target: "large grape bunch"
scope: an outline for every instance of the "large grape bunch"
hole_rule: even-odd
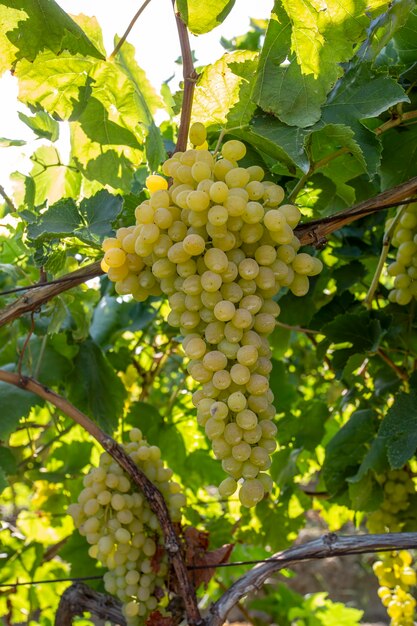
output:
[[[408,205],[406,209],[400,209],[401,216],[394,230],[392,241],[393,246],[397,248],[396,256],[396,260],[389,265],[387,271],[390,276],[393,277],[393,287],[389,294],[389,300],[400,305],[406,305],[410,303],[413,298],[417,300],[417,203],[413,203]]]
[[[373,565],[374,572],[378,579],[379,587],[378,594],[391,620],[391,626],[413,626],[416,602],[409,588],[415,586],[417,581],[416,571],[412,567],[412,554],[406,550],[397,551],[381,553],[378,560]],[[401,514],[408,510],[410,504],[409,499],[411,494],[415,493],[415,484],[406,470],[392,470],[379,478],[384,494],[384,498],[380,508],[369,516],[367,523],[368,530],[374,533],[397,532],[402,530],[403,526]]]
[[[238,489],[242,505],[249,507],[259,502],[272,487],[271,477],[266,473],[271,463],[270,455],[275,449],[274,398],[268,382],[272,367],[268,337],[274,329],[280,308],[274,297],[283,286],[297,296],[304,296],[309,288],[309,276],[317,275],[323,267],[319,259],[299,251],[300,243],[293,231],[301,216],[299,209],[291,204],[282,204],[284,192],[280,186],[264,180],[264,170],[258,166],[241,167],[237,164],[246,154],[245,144],[237,140],[226,141],[217,157],[205,149],[206,129],[199,122],[191,127],[190,136],[194,149],[176,153],[163,164],[163,174],[172,180],[171,187],[163,176],[153,175],[146,180],[150,196],[135,209],[136,225],[119,229],[115,237],[103,241],[103,268],[115,285],[117,294],[132,294],[138,301],[160,291],[167,296],[170,307],[168,322],[184,336],[183,348],[189,360],[188,373],[201,386],[193,395],[198,421],[211,441],[214,454],[229,476],[219,486],[220,495],[227,498]]]
[[[78,502],[70,505],[68,511],[80,533],[90,545],[89,552],[91,557],[101,562],[108,570],[104,576],[105,590],[121,599],[123,613],[129,626],[138,626],[157,606],[161,607],[161,599],[166,591],[165,583],[168,571],[168,563],[157,517],[151,510],[145,497],[135,489],[130,479],[108,453],[104,452],[100,458],[99,466],[91,470],[84,478],[84,487],[78,498]],[[160,491],[166,502],[173,522],[181,519],[181,507],[185,505],[185,498],[178,483],[171,480],[172,471],[163,464],[159,448],[148,444],[139,429],[135,428],[129,432],[130,442],[123,446],[125,451]]]

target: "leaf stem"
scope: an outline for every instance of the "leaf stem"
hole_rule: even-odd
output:
[[[180,121],[176,146],[174,152],[184,151],[186,149],[190,123],[194,90],[196,82],[198,78],[198,74],[195,70],[193,62],[192,55],[187,28],[180,15],[175,9],[175,0],[173,0],[173,4],[180,45],[183,65],[183,73],[184,87],[182,104]]]
[[[417,111],[410,111],[403,113],[396,113],[396,115],[386,122],[380,126],[375,129],[375,134],[379,135],[383,133],[392,128],[396,127],[400,125],[404,122],[412,119],[417,118]]]
[[[378,348],[376,352],[380,357],[396,374],[400,379],[404,381],[408,381],[409,377],[407,373],[402,369],[398,366],[392,360],[386,353],[382,348]]]
[[[316,334],[320,334],[320,332],[316,330],[303,328],[304,327],[290,325],[282,322],[277,321],[276,324],[278,326],[292,331],[299,332],[306,334],[310,334],[312,335]]]
[[[304,187],[309,178],[318,170],[324,167],[333,160],[344,154],[349,153],[350,149],[347,147],[343,147],[338,150],[324,157],[315,163],[312,163],[307,173],[302,176],[288,197],[288,201],[294,201],[303,187]]]
[[[182,556],[181,546],[171,521],[165,501],[161,493],[125,452],[122,446],[98,427],[92,420],[73,405],[66,399],[36,380],[29,377],[23,377],[16,373],[0,370],[0,380],[36,394],[53,405],[77,423],[97,441],[115,460],[128,474],[143,493],[148,501],[150,507],[157,517],[164,536],[165,546],[176,575],[180,595],[183,600],[187,617],[189,623],[196,625],[202,622],[197,603],[195,592],[189,580],[185,563]]]
[[[0,194],[13,212],[14,212],[18,211],[13,202],[6,192],[3,186],[1,184],[0,187]]]
[[[151,1],[152,0],[145,0],[137,12],[132,19],[127,28],[107,60],[113,60],[126,40],[128,36],[134,25],[144,10]]]

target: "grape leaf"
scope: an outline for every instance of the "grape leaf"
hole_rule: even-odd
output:
[[[350,355],[357,353],[375,352],[381,340],[385,333],[385,320],[376,318],[371,315],[367,312],[361,313],[348,313],[338,316],[331,322],[322,327],[322,331],[326,336],[327,340],[333,343],[338,344],[348,343],[352,345],[348,348]]]
[[[0,404],[2,408],[2,417],[0,421],[0,440],[6,440],[9,435],[14,431],[20,419],[27,416],[31,408],[42,403],[38,396],[4,382],[0,382]]]
[[[119,214],[122,208],[122,199],[118,196],[113,196],[106,190],[102,190],[92,197],[83,199],[78,208],[73,198],[61,200],[51,206],[47,211],[43,212],[35,222],[28,225],[28,236],[32,239],[37,241],[74,236],[86,242],[98,244],[100,240],[112,233],[112,224]]]
[[[182,19],[192,33],[199,35],[210,31],[223,22],[234,6],[235,0],[207,0],[203,3],[198,0],[178,0],[176,5]]]
[[[153,119],[153,115],[158,108],[163,108],[163,104],[161,99],[157,94],[148,80],[145,73],[135,60],[135,50],[133,46],[125,42],[119,51],[116,56],[116,62],[120,69],[128,78],[134,90],[135,96],[136,121],[144,125],[147,131],[146,146],[147,159],[151,170],[156,170],[166,154],[160,132]],[[117,37],[114,43],[118,43]]]
[[[12,451],[4,446],[0,446],[0,494],[9,484],[7,478],[8,475],[15,474],[17,471],[17,463],[14,455]]]
[[[303,129],[287,126],[272,116],[268,116],[264,114],[255,116],[248,130],[241,131],[240,137],[255,147],[262,153],[266,154],[279,163],[287,173],[295,174],[297,166],[303,173],[307,173],[309,169],[309,158],[305,147],[306,141],[310,133],[308,129]]]
[[[59,56],[55,56],[52,52],[46,51],[36,57],[33,62],[23,60],[17,64],[15,74],[19,81],[19,99],[26,104],[35,108],[40,107],[52,115],[63,120],[77,117],[85,105],[91,92],[89,72],[96,62],[95,60],[64,52]]]
[[[21,112],[18,113],[19,118],[40,137],[48,139],[53,142],[57,140],[59,136],[59,124],[44,111],[38,111],[35,115],[31,117]]]
[[[382,142],[383,148],[380,172],[383,190],[393,187],[417,175],[417,126],[406,127],[393,132],[386,132],[382,137]],[[401,159],[398,158],[398,154],[401,154]]]
[[[144,132],[138,124],[140,112],[134,86],[124,72],[113,63],[98,63],[91,71],[91,80],[93,81],[92,94],[78,119],[72,124],[71,133],[72,157],[86,178],[112,187],[116,190],[129,191],[134,171],[142,161]]]
[[[9,139],[2,137],[0,137],[0,146],[1,148],[13,146],[22,146],[26,144],[26,141],[22,140]]]
[[[112,232],[111,224],[115,221],[122,209],[123,201],[121,197],[112,195],[106,190],[102,190],[92,197],[83,199],[80,204],[79,210],[86,227],[78,230],[76,234],[85,240],[102,240]]]
[[[312,125],[320,119],[322,105],[325,103],[327,95],[343,72],[341,63],[349,60],[353,55],[355,44],[364,39],[369,20],[364,11],[365,6],[362,0],[356,0],[348,5],[333,0],[322,6],[295,0],[291,1],[275,1],[260,60],[254,95],[255,100],[264,111],[271,113],[287,124],[304,128]]]
[[[369,410],[359,410],[351,415],[349,420],[337,433],[330,441],[326,448],[326,454],[322,470],[322,476],[328,490],[331,495],[336,495],[346,490],[347,486],[346,482],[348,478],[356,474],[359,464],[367,450],[367,445],[373,438],[375,434],[377,419],[373,411]]]
[[[0,37],[0,73],[13,68],[19,59],[25,59],[30,62],[34,61],[39,53],[47,49],[58,55],[64,51],[74,54],[88,55],[97,58],[103,58],[103,55],[88,38],[84,32],[54,0],[0,0],[0,22],[2,26]]]
[[[364,64],[359,67],[345,73],[329,96],[322,112],[322,120],[328,124],[341,124],[350,126],[354,133],[355,139],[361,150],[367,165],[368,171],[372,177],[376,172],[380,159],[381,147],[378,138],[369,130],[362,125],[360,121],[369,118],[375,117],[397,103],[410,101],[401,86],[394,80],[386,76],[374,75],[368,64]]]
[[[384,439],[386,443],[387,455],[391,468],[396,469],[402,468],[407,461],[414,455],[417,447],[417,393],[413,390],[409,393],[401,393],[396,396],[394,403],[389,409],[382,422],[378,434],[378,438]]]
[[[243,126],[248,123],[256,107],[250,100],[252,85],[252,80],[256,67],[258,54],[250,51],[238,51],[225,55],[213,64],[206,66],[199,79],[195,90],[192,113],[192,121],[200,121],[206,125],[217,124],[227,127]]]
[[[80,174],[76,171],[61,163],[60,155],[55,147],[51,146],[41,146],[32,154],[31,159],[34,165],[30,173],[32,179],[35,186],[35,194],[33,200],[34,206],[42,206],[47,200],[50,205],[63,197],[76,195],[80,184]]]
[[[80,349],[74,360],[74,371],[72,376],[69,380],[71,399],[74,404],[93,418],[109,434],[113,433],[122,414],[124,400],[126,395],[126,391],[120,379],[99,347],[91,339],[80,344]]]

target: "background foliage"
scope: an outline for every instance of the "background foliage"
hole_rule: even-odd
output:
[[[189,392],[191,386],[179,348],[180,340],[166,323],[167,303],[155,298],[144,304],[116,296],[107,278],[98,278],[60,295],[29,315],[23,316],[0,329],[0,368],[30,375],[61,394],[120,440],[131,426],[139,426],[152,444],[157,444],[185,488],[189,504],[185,521],[210,532],[210,546],[216,548],[234,538],[233,560],[264,557],[291,544],[305,525],[307,511],[317,511],[332,531],[351,521],[360,526],[365,515],[379,508],[383,497],[379,477],[391,469],[405,466],[415,473],[417,397],[414,372],[417,356],[415,301],[403,308],[388,301],[389,279],[384,275],[370,308],[363,304],[377,266],[387,213],[383,210],[336,232],[321,254],[326,267],[303,300],[284,292],[278,294],[282,313],[272,339],[274,366],[271,381],[277,407],[278,445],[270,472],[276,484],[272,496],[250,511],[241,510],[237,500],[220,501],[214,486],[224,478],[201,428],[197,425]],[[211,149],[216,145],[219,133],[244,140],[249,150],[245,163],[260,163],[301,208],[306,219],[324,217],[417,175],[417,49],[417,11],[412,0],[311,3],[276,1],[270,16],[252,21],[247,32],[223,43],[227,52],[217,62],[200,69],[191,117],[207,125]],[[33,167],[30,174],[14,173],[15,194],[1,205],[0,254],[0,292],[35,284],[44,273],[51,280],[101,257],[100,242],[121,225],[132,224],[134,207],[145,198],[144,180],[174,149],[182,92],[171,94],[166,84],[158,95],[136,62],[134,47],[126,41],[114,58],[104,48],[99,24],[94,18],[67,15],[55,2],[0,1],[0,71],[12,71],[19,85],[19,98],[31,111],[19,117],[38,137],[48,140],[32,154]],[[71,420],[35,396],[0,382],[0,486],[2,490],[1,583],[101,574],[65,511],[81,490],[83,476],[99,457],[98,446]],[[305,599],[279,585],[258,601],[274,621],[284,624],[358,624],[362,613],[333,603],[320,594]],[[65,582],[41,587],[6,587],[0,594],[0,612],[4,624],[31,623],[51,624]],[[233,8],[233,2],[181,0],[177,7],[192,32],[202,35],[217,26]],[[222,573],[210,584],[208,596],[212,599],[239,574],[239,568]],[[68,158],[62,158],[56,145],[64,124],[70,128],[71,150]],[[416,505],[400,522],[402,530],[417,530]],[[3,294],[0,300],[3,307],[17,299],[16,293]],[[19,145],[19,137],[2,138],[1,146]],[[162,108],[167,120],[157,126],[153,117]],[[103,589],[99,579],[91,585]]]

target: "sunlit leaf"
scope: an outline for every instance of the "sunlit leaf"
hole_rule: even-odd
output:
[[[10,0],[1,0],[0,5],[0,19],[2,26],[0,41],[0,58],[2,59],[1,72],[12,68],[21,58],[33,62],[39,53],[45,50],[49,50],[57,55],[65,51],[75,54],[87,55],[98,58],[103,58],[102,54],[87,37],[84,32],[54,0],[21,0],[17,3]]]
[[[208,32],[223,22],[234,6],[235,0],[208,0],[202,3],[197,0],[178,0],[177,5],[181,18],[185,23],[190,31],[197,35]]]
[[[196,87],[192,111],[193,120],[199,121],[207,125],[218,124],[228,127],[241,127],[247,125],[256,107],[251,101],[252,81],[256,67],[258,55],[250,51],[238,51],[223,56],[219,61],[206,67],[199,79]]]

